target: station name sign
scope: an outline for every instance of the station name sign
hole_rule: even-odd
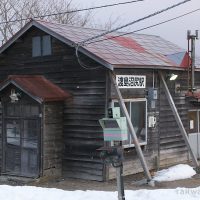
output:
[[[116,82],[118,87],[121,88],[146,88],[146,76],[138,75],[116,75]]]

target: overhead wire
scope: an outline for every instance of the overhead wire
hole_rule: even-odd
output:
[[[117,3],[104,5],[100,6],[91,7],[87,8],[79,9],[69,11],[54,13],[44,15],[34,16],[30,18],[26,18],[11,20],[0,22],[0,25],[10,23],[22,21],[34,19],[47,17],[52,16],[60,15],[64,14],[68,14],[78,12],[87,11],[91,10],[104,8],[116,6],[128,4],[140,2],[144,1],[146,0],[134,0],[130,1],[122,2]]]
[[[90,70],[99,68],[101,66],[95,67],[88,66],[84,64],[83,63],[80,59],[79,54],[79,49],[80,47],[85,45],[86,44],[90,41],[98,38],[113,32],[117,31],[121,29],[129,26],[139,22],[147,19],[160,14],[167,11],[179,6],[188,2],[192,0],[187,0],[174,4],[173,5],[166,8],[153,13],[137,20],[135,20],[131,22],[116,28],[109,31],[107,31],[98,35],[91,37],[83,41],[76,43],[75,47],[77,60],[81,67],[83,67],[85,69]]]
[[[78,44],[75,48],[75,52],[76,56],[78,62],[81,67],[87,70],[92,70],[97,69],[102,67],[100,66],[90,66],[83,63],[83,61],[81,61],[79,54],[79,47],[80,47]]]
[[[83,46],[85,43],[98,38],[108,34],[119,30],[125,28],[134,24],[145,20],[155,16],[172,9],[188,2],[192,0],[185,0],[176,4],[173,4],[173,5],[166,8],[153,13],[146,16],[133,21],[126,24],[113,29],[100,34],[89,38],[80,42],[79,43],[80,46]]]
[[[86,43],[85,44],[87,45],[100,42],[112,39],[123,36],[135,33],[141,31],[151,28],[167,23],[181,18],[196,12],[199,11],[200,11],[200,8],[193,10],[189,12],[183,14],[173,18],[160,22],[149,26],[138,29],[134,31],[128,32],[113,36],[110,36],[110,37],[99,40],[93,41]]]

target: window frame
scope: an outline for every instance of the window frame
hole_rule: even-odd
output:
[[[52,39],[51,35],[43,35],[39,36],[33,36],[32,39],[32,56],[33,58],[45,56],[49,56],[52,55]],[[45,50],[44,46],[45,42],[44,44],[44,39],[45,37],[49,37],[49,45],[50,49],[49,50],[49,54],[44,52],[44,48]],[[38,42],[39,44],[38,45],[34,45],[34,39],[36,39],[39,38],[39,42]],[[33,49],[37,47],[39,49],[35,49],[35,50]],[[34,53],[34,52],[39,52],[35,54]]]
[[[147,110],[148,112],[147,105],[147,98],[133,98],[129,99],[123,99],[124,103],[126,102],[130,102],[130,109],[129,107],[130,111],[129,109],[130,113],[130,119],[131,117],[131,102],[145,102],[145,141],[143,142],[139,142],[140,145],[147,145],[147,135],[148,137],[147,128],[147,114],[148,116]],[[131,139],[129,143],[130,144],[125,144],[121,145],[125,148],[129,148],[134,147],[136,146],[132,143],[131,144]],[[113,99],[111,103],[112,107],[114,107],[114,103],[119,101],[117,99]],[[115,145],[114,144],[112,141],[111,146]],[[120,109],[121,111],[121,108]],[[129,135],[128,136],[129,138]]]

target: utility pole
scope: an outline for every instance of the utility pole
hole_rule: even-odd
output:
[[[196,30],[194,35],[192,35],[190,30],[187,31],[188,48],[188,54],[189,54],[188,58],[189,62],[188,61],[189,66],[188,71],[188,89],[192,91],[191,92],[195,91],[195,40],[199,39],[198,38],[198,30]]]

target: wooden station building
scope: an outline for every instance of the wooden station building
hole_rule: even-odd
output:
[[[116,176],[113,168],[104,164],[99,156],[98,147],[114,145],[103,140],[103,132],[98,120],[107,116],[107,109],[112,106],[119,106],[116,95],[108,75],[111,70],[116,74],[116,79],[131,119],[149,169],[157,169],[161,167],[188,161],[190,157],[186,146],[168,102],[158,73],[162,71],[184,126],[189,136],[192,147],[197,156],[200,156],[200,139],[199,135],[200,129],[200,109],[199,102],[200,96],[198,92],[200,88],[199,61],[196,62],[195,82],[196,92],[189,97],[185,97],[188,90],[188,55],[186,51],[167,41],[157,36],[140,34],[134,34],[116,37],[120,33],[114,33],[101,37],[102,41],[87,44],[79,47],[79,62],[78,62],[75,49],[77,43],[104,32],[100,30],[72,26],[37,20],[32,20],[27,24],[6,43],[0,49],[0,94],[1,98],[0,111],[0,174],[30,177],[55,176],[72,177],[92,180],[105,181]],[[122,144],[124,148],[124,174],[131,174],[143,171],[130,136],[127,141]],[[170,74],[175,74],[179,77],[173,81],[169,81]]]

